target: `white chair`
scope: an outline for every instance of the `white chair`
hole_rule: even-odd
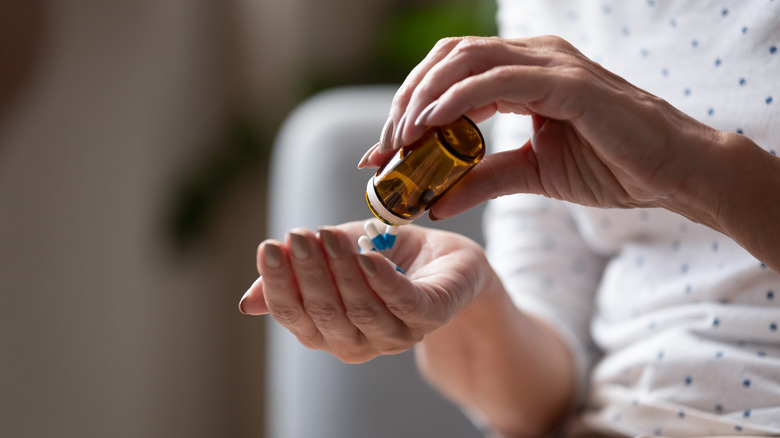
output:
[[[303,348],[293,336],[269,318],[267,421],[267,438],[368,438],[427,437],[472,438],[482,436],[458,410],[427,385],[416,371],[412,352],[378,358],[362,365],[348,365],[325,353]],[[280,132],[273,150],[270,175],[269,236],[280,239],[292,226],[315,229],[319,226],[368,218],[371,214],[364,201],[365,183],[371,174],[370,170],[357,171],[356,166],[364,151],[376,142],[386,119],[395,87],[374,86],[342,88],[324,92],[304,102],[287,119]],[[475,209],[458,217],[435,223],[422,219],[416,223],[457,231],[481,242],[481,209]]]

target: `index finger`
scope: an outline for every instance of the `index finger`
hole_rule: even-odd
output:
[[[438,41],[428,54],[409,74],[394,95],[391,105],[389,117],[382,131],[378,147],[369,152],[371,166],[375,167],[386,161],[390,156],[393,150],[397,148],[397,139],[395,133],[402,131],[406,120],[404,116],[408,104],[414,91],[430,69],[447,56],[451,51],[464,38],[446,38]]]
[[[411,71],[397,91],[394,97],[391,105],[390,116],[393,120],[396,127],[408,104],[416,88],[428,72],[451,52],[464,38],[460,37],[452,37],[439,40],[436,44],[421,62]]]
[[[402,131],[405,120],[404,114],[415,90],[428,72],[451,52],[464,38],[458,37],[440,39],[426,56],[407,76],[396,92],[392,101],[388,119],[383,128],[378,145],[367,152],[360,166],[367,166],[373,168],[379,167],[390,159],[401,137],[395,134]]]

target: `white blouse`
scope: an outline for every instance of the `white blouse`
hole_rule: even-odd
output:
[[[582,421],[594,430],[631,435],[687,436],[713,434],[780,435],[780,277],[726,236],[662,209],[598,209],[569,204],[533,195],[515,195],[489,202],[485,223],[488,255],[518,307],[550,322],[575,351],[581,376]],[[775,155],[780,145],[780,0],[702,1],[499,0],[499,24],[503,38],[553,34],[566,38],[583,53],[634,84],[662,98],[707,125],[744,134]],[[522,116],[500,115],[495,125],[493,150],[513,149],[525,143],[530,133],[530,122]]]

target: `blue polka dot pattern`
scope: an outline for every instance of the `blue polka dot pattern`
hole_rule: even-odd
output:
[[[780,300],[775,296],[780,287],[780,277],[726,236],[662,209],[602,210],[563,204],[575,225],[571,234],[560,233],[540,219],[540,227],[526,230],[535,245],[531,251],[526,245],[493,261],[506,264],[505,275],[519,280],[506,282],[517,305],[563,331],[575,344],[593,342],[604,352],[591,375],[582,370],[602,405],[588,414],[595,424],[623,435],[688,436],[711,430],[714,435],[780,433],[779,395],[772,392],[780,365]],[[584,54],[635,85],[663,99],[686,114],[719,130],[744,135],[774,155],[780,147],[780,108],[773,99],[780,95],[780,53],[780,31],[769,17],[780,17],[780,1],[758,0],[704,2],[694,8],[672,0],[647,0],[643,2],[619,2],[612,0],[560,0],[553,5],[541,0],[498,0],[513,12],[503,19],[520,23],[506,37],[556,33],[573,43]],[[571,309],[581,305],[580,295],[592,296],[593,316],[578,323],[583,336],[567,322],[578,317]],[[566,246],[578,238],[593,254],[571,251]],[[604,259],[603,276],[592,276],[593,266],[588,260]],[[505,142],[509,149],[530,136],[528,130]],[[587,278],[593,294],[582,291]],[[493,233],[506,241],[508,232]],[[554,248],[544,239],[554,235]],[[540,306],[539,295],[551,300]]]

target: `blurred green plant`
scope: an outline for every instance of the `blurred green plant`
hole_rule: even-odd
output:
[[[382,68],[374,75],[389,74],[388,79],[400,82],[412,68],[420,62],[440,38],[455,36],[492,36],[497,34],[496,16],[496,5],[494,1],[478,0],[450,0],[408,7],[398,11],[396,16],[389,20],[386,28],[381,36],[375,65]]]

